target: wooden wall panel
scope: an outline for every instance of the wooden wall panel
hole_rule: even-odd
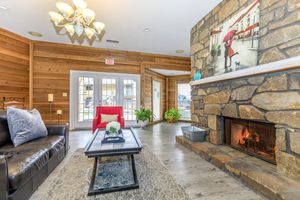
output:
[[[149,70],[149,68],[178,69],[189,71],[190,69],[190,58],[151,54],[136,52],[121,51],[105,49],[101,49],[70,45],[44,42],[34,41],[33,66],[33,104],[41,113],[44,120],[49,124],[49,105],[47,101],[47,93],[54,93],[54,102],[52,112],[53,119],[57,119],[56,110],[60,109],[63,110],[63,117],[62,122],[69,122],[69,83],[70,70],[92,71],[105,72],[140,74],[144,76],[140,78],[143,82],[141,90],[142,103],[144,103],[145,107],[151,108],[152,96],[151,97],[152,87],[152,78],[162,81],[162,86],[165,86],[165,77]],[[104,65],[104,62],[106,58],[115,58],[115,66]],[[162,113],[166,109],[165,87],[162,87],[163,95],[162,101],[163,107]],[[63,97],[62,95],[63,91],[68,93],[68,97]]]
[[[168,94],[167,105],[168,109],[173,108],[177,108],[177,84],[180,83],[189,83],[191,79],[190,75],[185,75],[181,76],[168,76]]]
[[[14,97],[25,98],[25,106],[28,107],[29,93],[29,47],[30,41],[27,39],[17,35],[13,33],[0,28],[0,100],[1,104],[0,109],[2,108],[2,103],[3,97]]]

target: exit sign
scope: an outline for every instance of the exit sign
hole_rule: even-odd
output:
[[[108,65],[114,65],[115,61],[114,63],[114,59],[105,59],[105,64]]]

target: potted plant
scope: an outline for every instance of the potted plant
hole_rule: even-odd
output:
[[[164,116],[166,120],[170,123],[173,123],[178,122],[179,118],[180,120],[181,115],[178,109],[173,108],[169,109],[168,111],[166,111]]]
[[[148,124],[150,120],[153,115],[151,110],[150,109],[140,108],[139,110],[135,110],[135,112],[137,123],[141,122],[140,124],[142,128],[148,125]]]

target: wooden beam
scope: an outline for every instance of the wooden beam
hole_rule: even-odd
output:
[[[104,64],[105,63],[105,59],[98,56],[84,56],[80,55],[60,54],[52,52],[47,51],[35,51],[34,53],[34,57],[47,58],[62,59],[66,60],[83,61],[93,62],[102,63]],[[132,61],[121,61],[115,60],[115,64],[126,65],[139,66],[140,64],[140,63]],[[109,57],[108,55],[107,57]]]
[[[190,71],[191,69],[189,65],[177,64],[162,63],[152,62],[143,62],[143,64],[146,68],[159,69],[176,70],[186,71]]]
[[[175,84],[175,108],[178,109],[178,82],[176,79]]]
[[[166,110],[170,109],[169,108],[169,93],[168,95],[169,91],[169,86],[168,85],[169,79],[170,78],[166,77],[166,81],[165,85],[166,91]]]
[[[34,51],[34,44],[31,42],[29,46],[30,49],[29,54],[29,109],[32,109],[33,107],[33,78],[34,62],[33,58],[34,59],[33,55]]]
[[[140,57],[140,61],[146,61],[150,59],[150,57],[152,61],[154,59],[169,60],[177,62],[190,63],[190,57],[173,56],[167,55],[149,53],[132,51],[114,50],[116,49],[99,48],[76,45],[58,43],[42,41],[32,41],[34,42],[36,47],[49,48],[53,48],[57,49],[60,48],[65,50],[72,49],[72,51],[76,51],[91,52],[104,54],[119,55],[124,56],[125,53],[127,58],[129,56],[136,57]],[[160,62],[162,61],[158,61],[156,62]]]
[[[164,93],[163,92],[165,85],[160,81],[159,80],[160,84],[160,118],[161,116],[160,120],[163,120],[164,118],[163,113],[164,115],[164,107],[166,106],[163,106],[163,95]]]
[[[2,28],[0,28],[0,35],[1,35],[17,40],[20,42],[22,42],[26,44],[29,44],[30,43],[30,39],[24,37],[14,33],[6,30]]]
[[[148,73],[150,73],[154,75],[156,76],[154,77],[158,77],[164,79],[166,78],[166,76],[158,73],[150,69],[146,69],[146,73],[150,74]]]
[[[140,79],[141,82],[140,85],[141,83],[140,92],[140,97],[141,107],[145,107],[145,94],[144,96],[145,92],[145,69],[143,65],[141,65],[140,70],[141,81]]]

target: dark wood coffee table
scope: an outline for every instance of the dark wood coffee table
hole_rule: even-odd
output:
[[[132,128],[128,129],[122,129],[123,135],[125,142],[123,143],[117,143],[101,144],[104,137],[105,131],[97,129],[94,134],[87,144],[85,150],[85,155],[91,158],[95,158],[94,167],[90,185],[88,194],[89,196],[97,194],[101,194],[106,193],[126,190],[139,188],[136,170],[135,165],[134,154],[139,154],[143,148],[142,144],[137,136],[134,132]],[[133,183],[126,185],[116,186],[112,187],[100,188],[95,187],[95,180],[97,177],[97,169],[99,164],[99,160],[104,157],[113,157],[116,156],[127,156],[127,158],[131,163],[132,173],[133,179]]]

